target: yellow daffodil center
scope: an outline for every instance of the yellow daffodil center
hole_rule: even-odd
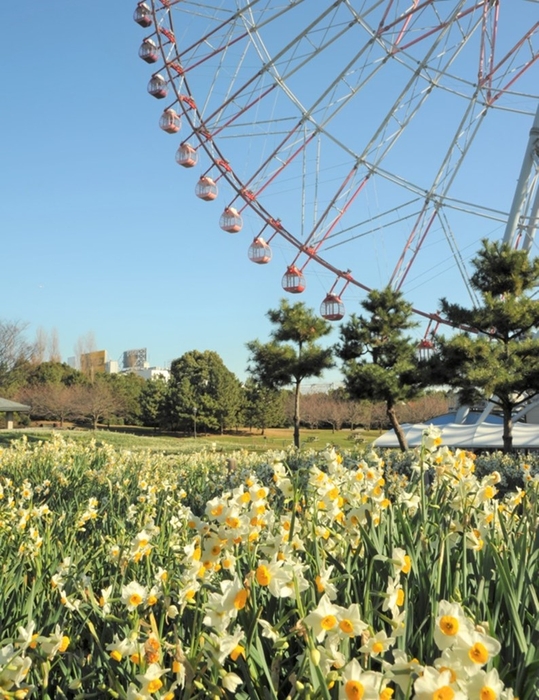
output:
[[[121,661],[122,657],[122,654],[117,650],[112,650],[110,654],[111,658],[118,662]]]
[[[345,686],[345,693],[348,700],[362,700],[364,693],[364,687],[359,681],[349,680]]]
[[[336,626],[337,622],[336,617],[332,615],[328,615],[324,617],[323,617],[320,624],[322,629],[327,631],[332,629]]]
[[[479,642],[477,642],[470,648],[469,653],[469,658],[475,663],[482,665],[486,663],[489,659],[489,655],[487,650],[484,645]]]
[[[63,636],[59,647],[59,651],[61,652],[65,652],[68,647],[70,642],[70,638],[67,636]]]
[[[432,700],[452,700],[455,694],[453,690],[448,686],[444,686],[439,688],[434,692],[432,696]]]
[[[397,592],[397,596],[396,600],[397,606],[402,606],[404,603],[405,598],[405,594],[403,589],[399,589]]]
[[[141,604],[142,600],[142,598],[139,594],[135,593],[133,593],[129,598],[129,602],[131,606],[135,607]]]
[[[234,599],[234,606],[237,610],[241,610],[245,607],[248,595],[247,589],[241,589],[236,595]]]
[[[372,647],[372,652],[375,653],[381,653],[384,649],[384,647],[382,643],[380,642],[375,642]]]
[[[268,586],[271,580],[271,574],[267,566],[261,564],[256,571],[256,579],[260,586]]]
[[[410,572],[411,568],[411,560],[409,555],[405,555],[404,558],[404,562],[402,566],[402,572],[403,574],[407,574]]]
[[[230,654],[230,658],[234,661],[236,661],[240,655],[244,655],[245,650],[243,646],[239,645],[235,645],[237,646],[234,648]]]
[[[440,619],[439,626],[444,635],[451,636],[455,636],[458,632],[459,628],[459,624],[457,618],[448,615],[444,616]]]
[[[148,683],[147,688],[148,693],[153,693],[160,689],[161,688],[163,684],[161,680],[159,679],[155,679],[153,680],[152,680]]]
[[[481,688],[479,695],[480,700],[496,700],[497,696],[495,691],[491,688],[487,686],[485,686]]]
[[[352,622],[348,619],[343,619],[339,624],[339,626],[342,632],[348,635],[354,634],[353,633],[353,626]]]
[[[315,581],[318,593],[323,593],[325,589],[325,586],[319,574],[315,577]]]
[[[394,693],[393,689],[389,688],[384,688],[386,689],[382,690],[379,696],[379,700],[390,700],[392,697]]]

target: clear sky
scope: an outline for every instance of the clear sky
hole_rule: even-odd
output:
[[[119,359],[124,350],[146,347],[151,365],[165,366],[188,350],[215,350],[237,376],[244,379],[247,359],[245,343],[253,339],[267,340],[271,327],[265,315],[284,295],[280,280],[293,256],[283,241],[274,241],[274,258],[269,265],[253,265],[246,256],[253,232],[228,235],[217,226],[225,201],[206,203],[194,197],[195,173],[179,167],[173,160],[179,139],[157,128],[164,101],[155,100],[145,90],[153,69],[137,56],[145,31],[131,19],[136,3],[123,0],[50,0],[46,2],[7,3],[1,12],[4,19],[3,104],[0,114],[0,227],[2,259],[0,318],[27,323],[29,340],[39,328],[58,333],[63,360],[73,355],[78,339],[92,332],[98,349],[107,350],[109,359]],[[478,140],[462,179],[456,185],[455,195],[505,211],[509,209],[536,102],[523,98],[516,113],[507,115]],[[452,295],[460,283],[440,233],[425,250],[423,270],[411,279],[405,290],[416,306],[435,312],[438,298]],[[448,147],[437,143],[456,129],[459,117],[444,113],[426,130],[410,127],[408,146],[390,162],[391,168],[409,178],[420,177],[425,150],[440,164]],[[353,241],[335,248],[335,260],[340,269],[352,268],[358,278],[363,264],[376,287],[387,283],[392,263],[387,261],[403,246],[407,227],[403,222],[399,242],[380,237],[367,254]],[[287,297],[317,309],[334,281],[329,274],[313,264],[307,268],[308,288],[304,295]],[[500,239],[504,227],[495,220],[478,227],[462,219],[464,259],[473,255],[483,234]],[[513,1],[512,17],[501,16],[500,29],[518,31],[538,20],[538,3]],[[355,143],[360,123],[356,112],[339,124],[341,141]],[[539,65],[537,61],[522,81],[524,91],[539,93]],[[376,217],[378,201],[391,194],[381,188],[370,193],[364,217]],[[294,206],[289,189],[301,193],[301,182],[279,181],[285,208]],[[361,289],[347,288],[344,298],[348,312],[360,311]],[[374,82],[370,99],[384,96],[391,74],[378,85]],[[455,64],[455,71],[473,79],[473,68],[464,62]],[[317,83],[305,73],[309,90],[317,91]],[[337,370],[326,376],[327,381],[339,381]],[[338,71],[326,62],[322,72]],[[329,341],[337,341],[336,329]]]

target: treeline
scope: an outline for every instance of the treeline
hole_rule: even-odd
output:
[[[291,390],[265,388],[252,378],[243,384],[225,365],[217,352],[190,351],[171,364],[171,378],[168,382],[161,378],[146,380],[133,373],[96,374],[92,377],[63,363],[56,361],[35,362],[21,357],[3,377],[0,395],[30,406],[30,414],[19,414],[20,422],[39,421],[55,422],[60,428],[69,423],[96,427],[104,424],[144,426],[166,431],[218,433],[242,427],[263,431],[267,428],[291,426],[294,412],[294,396]],[[317,391],[312,388],[302,395],[303,416],[302,423],[307,428],[348,429],[382,429],[387,427],[385,408],[381,402],[355,401],[348,398],[343,388]],[[443,392],[429,394],[398,409],[403,422],[415,422],[427,419],[448,409],[449,399]]]

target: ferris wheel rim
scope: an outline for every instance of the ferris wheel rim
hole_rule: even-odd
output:
[[[297,252],[291,266],[295,266],[302,255],[306,258],[305,266],[312,261],[334,274],[336,282],[341,280],[345,286],[351,284],[367,291],[372,288],[355,278],[348,269],[342,269],[324,258],[319,252],[320,248],[309,244],[298,238],[281,223],[250,191],[247,183],[243,182],[233,170],[213,135],[194,123],[190,118],[192,112],[198,108],[195,98],[190,86],[187,71],[178,63],[181,59],[181,53],[176,45],[175,40],[171,41],[170,35],[175,37],[172,20],[171,10],[180,0],[160,0],[161,5],[155,0],[150,0],[152,17],[155,24],[159,46],[169,81],[174,87],[175,100],[173,105],[179,104],[191,127],[191,134],[197,141],[197,150],[202,148],[211,164],[205,173],[215,170],[219,173],[218,179],[223,178],[231,188],[234,196],[228,200],[226,206],[231,207],[241,201],[240,213],[249,208],[260,218],[264,225],[273,231],[271,238],[278,235],[294,247]],[[462,201],[453,198],[447,193],[425,193],[424,188],[410,181],[400,183],[407,185],[411,192],[443,201],[444,205],[450,206],[453,201],[458,205],[465,205]],[[395,178],[394,174],[385,171],[378,163],[370,162],[352,153],[367,170],[367,180],[374,174],[381,177]],[[261,0],[253,0],[247,3],[236,2],[236,16],[245,21],[244,13],[259,4]],[[161,15],[168,17],[171,29],[169,34],[160,27],[158,20]],[[429,319],[440,320],[437,313],[425,312],[414,307],[414,312]],[[495,98],[487,109],[511,109],[497,104]],[[326,138],[333,138],[320,127],[318,132]],[[181,77],[181,93],[174,80]],[[466,0],[460,0],[456,3],[459,8],[465,6]],[[290,5],[300,5],[304,0],[297,0]],[[282,88],[278,81],[270,88],[275,90],[275,84]],[[346,151],[346,144],[338,144]],[[468,80],[462,84],[473,85]],[[204,118],[200,118],[200,123],[204,125]],[[515,95],[526,94],[514,91]],[[425,5],[430,4],[430,0],[426,0]],[[496,215],[503,214],[499,210]],[[481,2],[477,5],[487,5]],[[168,39],[168,45],[163,39]],[[506,94],[512,91],[506,90]]]

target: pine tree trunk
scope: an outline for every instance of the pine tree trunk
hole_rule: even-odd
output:
[[[389,419],[391,425],[395,432],[401,451],[404,452],[408,450],[408,446],[406,438],[403,430],[397,418],[396,414],[395,407],[391,405],[388,405],[387,410],[387,415]]]
[[[511,407],[503,406],[503,450],[504,454],[510,454],[513,450],[513,430],[512,411]]]
[[[300,447],[300,383],[296,382],[294,402],[294,415],[293,419],[294,433],[294,444],[297,449],[301,448]]]

